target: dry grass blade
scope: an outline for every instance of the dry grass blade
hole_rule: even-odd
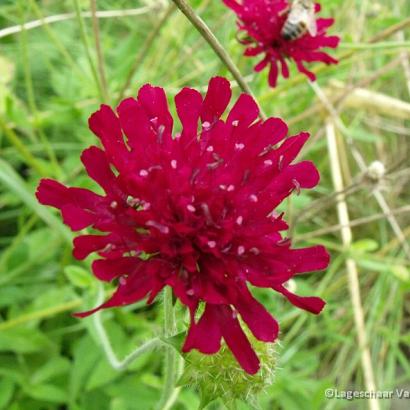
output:
[[[367,339],[364,316],[361,299],[357,267],[355,261],[349,257],[346,260],[346,267],[348,275],[348,280],[356,328],[361,354],[362,365],[367,391],[376,391],[376,387],[373,368]],[[329,159],[334,187],[336,191],[343,191],[344,187],[339,159],[335,127],[332,121],[328,120],[326,128],[329,154]],[[341,228],[340,230],[344,247],[347,251],[352,243],[353,236],[350,227],[350,221],[347,203],[342,199],[337,205],[337,210]],[[372,398],[368,401],[370,410],[379,410],[379,405],[377,399]]]

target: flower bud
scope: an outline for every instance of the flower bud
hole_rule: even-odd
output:
[[[249,339],[260,360],[260,370],[254,375],[250,375],[241,368],[225,342],[218,353],[211,355],[206,355],[194,350],[185,355],[185,367],[184,372],[178,383],[181,386],[190,386],[194,387],[199,391],[200,397],[200,409],[204,408],[208,403],[219,398],[221,399],[228,409],[235,408],[235,401],[239,399],[248,403],[256,402],[258,394],[262,393],[273,381],[277,358],[275,349],[276,343],[266,343],[258,341],[250,334],[246,332]]]

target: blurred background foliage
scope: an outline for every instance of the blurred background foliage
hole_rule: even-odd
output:
[[[256,76],[252,71],[255,60],[242,58],[242,48],[235,39],[235,18],[218,0],[190,0],[190,4],[201,15],[235,61],[267,114],[281,117],[290,123],[292,134],[306,129],[313,135],[302,155],[316,163],[323,178],[315,192],[304,192],[283,206],[294,225],[292,231],[296,246],[324,243],[333,255],[328,271],[297,278],[293,284],[301,294],[322,296],[329,304],[318,318],[297,309],[272,292],[258,291],[257,295],[282,324],[275,383],[259,397],[262,409],[367,409],[367,401],[328,400],[323,396],[326,388],[365,390],[365,385],[345,262],[350,257],[357,263],[374,377],[378,389],[410,388],[410,261],[408,252],[410,231],[408,208],[409,198],[410,111],[409,24],[393,29],[410,16],[410,4],[405,0],[323,0],[323,15],[337,18],[331,33],[341,35],[343,42],[336,54],[343,57],[339,65],[331,67],[314,66],[319,75],[316,89],[293,69],[290,81],[281,80],[275,91],[267,87],[266,72]],[[86,14],[90,9],[89,0],[0,0],[0,409],[17,410],[69,409],[74,410],[142,410],[154,408],[162,389],[162,354],[160,350],[144,355],[123,372],[111,370],[89,319],[77,320],[69,314],[95,305],[97,287],[87,264],[80,264],[71,257],[71,235],[54,212],[38,205],[33,194],[40,177],[55,177],[72,185],[95,188],[85,176],[79,161],[80,151],[97,141],[87,128],[87,117],[97,108],[102,98],[92,70],[98,71],[91,19],[84,13],[84,36],[75,13],[75,4]],[[182,14],[176,11],[163,18],[168,1],[98,0],[98,11],[139,10],[141,14],[100,18],[100,27],[109,102],[115,104],[129,77],[125,95],[131,97],[144,82],[163,86],[171,98],[185,84],[204,90],[211,75],[232,76]],[[118,357],[123,357],[137,345],[162,331],[162,313],[158,302],[148,308],[142,304],[104,312],[104,323]],[[323,101],[333,105],[332,121],[336,122],[337,142],[347,194],[354,239],[350,247],[342,245],[324,125],[330,113]],[[376,160],[384,162],[388,175],[377,183],[366,178],[352,154],[352,146],[367,165]],[[171,409],[197,409],[200,400],[194,388],[182,388]],[[395,234],[374,197],[376,190],[384,197],[389,209],[393,211],[402,236]],[[379,401],[380,409],[406,409],[406,401]],[[41,18],[67,13],[62,22],[48,22]],[[21,27],[21,23],[40,20],[37,28]],[[217,410],[223,406],[217,401],[208,407]],[[180,313],[180,328],[185,327]],[[244,402],[239,408],[250,408]]]

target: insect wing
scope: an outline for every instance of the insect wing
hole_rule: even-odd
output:
[[[317,24],[314,11],[307,11],[306,21],[306,26],[308,31],[311,36],[315,37],[317,34]]]

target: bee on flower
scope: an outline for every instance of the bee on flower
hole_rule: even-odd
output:
[[[316,14],[320,11],[320,5],[310,0],[295,0],[291,2],[287,0],[223,0],[225,4],[235,12],[238,18],[238,30],[245,35],[238,36],[240,42],[246,46],[244,56],[253,57],[260,54],[264,56],[259,63],[255,65],[254,69],[257,73],[269,66],[268,82],[271,87],[275,87],[280,72],[284,78],[289,78],[289,61],[293,61],[296,65],[299,72],[304,73],[312,82],[316,79],[315,75],[306,67],[305,63],[320,62],[327,64],[337,64],[337,60],[322,50],[324,48],[336,48],[339,43],[339,36],[327,36],[327,30],[335,21],[330,18],[316,18]]]

